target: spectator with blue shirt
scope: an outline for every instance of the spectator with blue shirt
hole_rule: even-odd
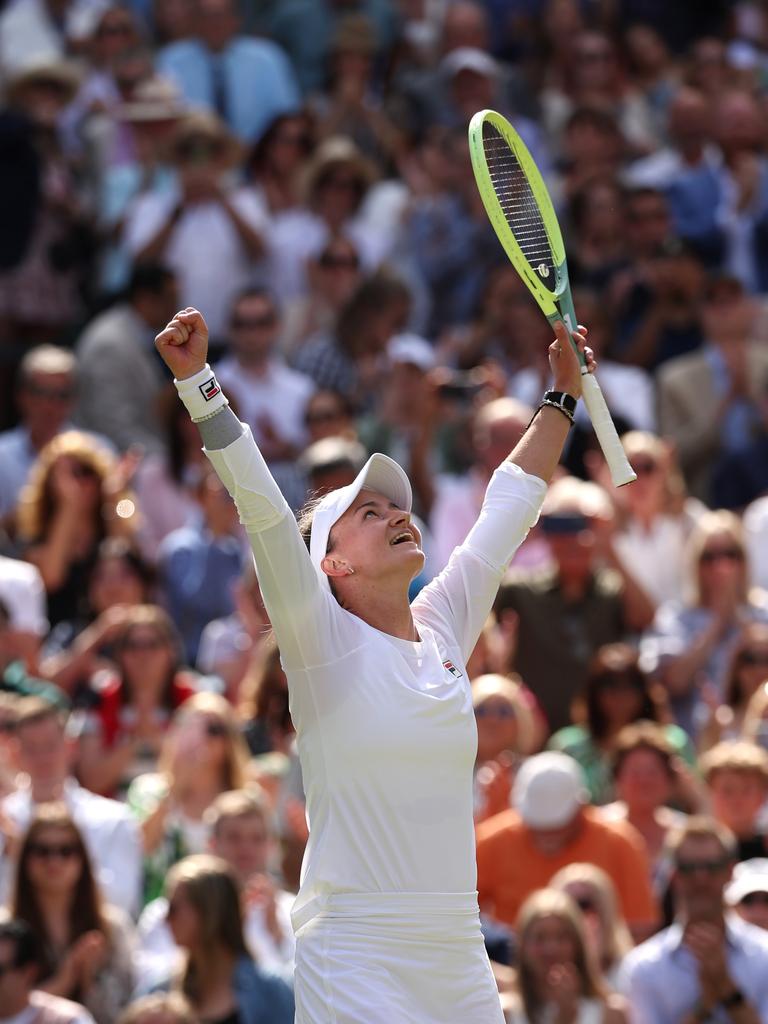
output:
[[[254,142],[277,115],[298,109],[301,104],[298,87],[288,60],[281,48],[270,40],[239,35],[240,21],[235,0],[196,0],[194,14],[194,38],[180,40],[162,49],[157,57],[157,71],[177,84],[186,100],[193,106],[204,107],[218,114],[242,141]]]
[[[707,817],[693,817],[669,839],[667,849],[673,867],[672,883],[677,912],[676,922],[632,951],[623,962],[620,986],[628,998],[632,1024],[758,1024],[768,1019],[768,936],[725,910],[724,890],[729,881],[736,852],[736,840],[730,831]]]

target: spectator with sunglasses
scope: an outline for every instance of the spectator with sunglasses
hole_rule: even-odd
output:
[[[289,367],[277,349],[281,316],[275,299],[266,290],[251,288],[240,293],[233,302],[230,319],[228,355],[215,367],[220,384],[235,401],[240,417],[250,428],[272,472],[293,508],[298,508],[304,501],[304,482],[295,465],[295,460],[308,441],[305,423],[305,415],[308,401],[316,386],[309,376]]]
[[[92,1015],[81,1005],[59,998],[37,988],[35,984],[38,974],[38,943],[32,930],[25,922],[15,919],[0,922],[0,1024],[17,1024],[29,1021],[35,1024],[95,1024]]]
[[[664,681],[671,698],[677,721],[696,738],[705,716],[702,704],[704,698],[720,701],[725,691],[729,662],[743,627],[750,622],[768,623],[768,594],[750,586],[750,575],[741,523],[734,514],[724,509],[703,513],[691,534],[686,548],[690,595],[683,603],[667,602],[658,609],[652,628],[646,635],[644,644],[668,648],[664,668]]]
[[[720,741],[737,739],[742,735],[745,723],[747,707],[760,686],[768,677],[768,624],[759,622],[748,623],[742,630],[730,657],[723,698],[712,707],[707,707],[707,717],[699,735],[699,750],[706,751]]]
[[[674,923],[632,951],[623,963],[620,986],[628,997],[633,1024],[702,1024],[706,1022],[730,1022],[734,1024],[757,1024],[768,1019],[768,936],[728,912],[724,897],[737,853],[737,844],[732,832],[709,817],[693,817],[670,837],[666,848],[672,864],[672,882],[677,913]]]
[[[205,811],[222,792],[240,788],[245,784],[248,753],[234,710],[225,698],[213,693],[199,693],[189,699],[175,714],[161,748],[157,771],[138,776],[129,787],[126,798],[128,804],[141,823],[145,855],[145,903],[159,896],[167,870],[180,859],[190,854],[203,852],[208,846],[210,828],[205,819]]]
[[[133,990],[134,982],[131,958],[132,927],[126,915],[107,904],[99,890],[83,838],[64,804],[50,803],[39,806],[21,842],[13,892],[9,903],[11,915],[29,924],[38,942],[38,983],[49,993],[82,1003],[92,1014],[98,1024],[111,1024]]]

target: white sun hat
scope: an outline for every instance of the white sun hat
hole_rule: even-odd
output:
[[[525,824],[534,829],[557,829],[569,823],[581,807],[588,802],[588,794],[582,769],[573,758],[561,752],[548,751],[530,757],[524,762],[515,779],[512,802]]]
[[[398,508],[410,513],[412,506],[412,489],[406,473],[394,460],[381,453],[375,453],[368,460],[353,482],[345,487],[334,490],[323,496],[316,508],[313,517],[310,541],[310,554],[311,560],[325,585],[330,586],[328,578],[322,568],[321,563],[327,552],[329,535],[333,526],[354,501],[362,489],[367,488],[381,494],[396,504]]]

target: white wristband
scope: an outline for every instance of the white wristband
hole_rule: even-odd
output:
[[[180,398],[186,407],[193,422],[199,422],[207,419],[229,404],[210,366],[206,363],[205,367],[193,376],[181,380],[173,379]]]

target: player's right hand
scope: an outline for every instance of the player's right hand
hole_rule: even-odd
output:
[[[192,376],[204,368],[207,362],[208,340],[208,328],[204,318],[199,311],[190,306],[176,313],[165,329],[155,337],[155,345],[160,355],[177,380],[181,380]]]

